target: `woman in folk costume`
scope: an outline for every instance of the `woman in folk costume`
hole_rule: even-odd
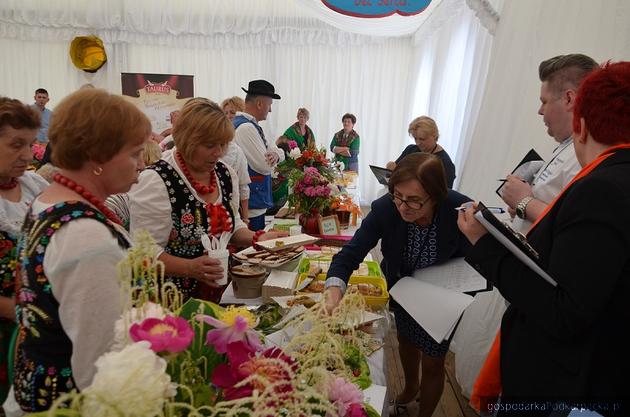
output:
[[[218,301],[223,290],[214,283],[224,275],[219,260],[210,258],[205,254],[201,239],[203,234],[219,237],[223,233],[231,234],[230,243],[240,246],[248,246],[259,240],[271,239],[282,235],[275,232],[254,232],[249,230],[239,215],[239,187],[238,178],[233,169],[219,160],[223,155],[234,134],[234,128],[220,106],[204,98],[190,99],[184,106],[179,119],[173,130],[175,147],[163,154],[162,159],[141,174],[139,182],[130,192],[131,231],[145,229],[149,231],[163,251],[159,258],[165,265],[166,279],[174,283],[184,296],[184,301],[192,296]]]
[[[117,216],[105,206],[104,200],[110,195],[127,192],[144,166],[141,157],[144,145],[151,133],[150,122],[144,114],[123,98],[97,89],[82,89],[65,98],[56,108],[50,124],[49,139],[54,148],[52,163],[61,170],[53,178],[53,182],[33,202],[25,221],[19,246],[17,273],[17,320],[19,324],[14,381],[15,397],[22,410],[30,412],[47,410],[61,394],[76,389],[82,390],[90,385],[95,372],[94,362],[110,348],[114,335],[114,326],[122,311],[117,269],[117,263],[125,257],[130,244],[128,235]]]
[[[630,370],[627,347],[630,343],[628,299],[630,295],[630,163],[630,62],[619,62],[596,70],[583,81],[579,89],[574,109],[573,138],[577,158],[583,168],[538,218],[528,234],[528,241],[538,253],[540,266],[558,283],[555,287],[537,275],[490,235],[468,210],[460,214],[459,227],[474,246],[467,260],[495,285],[510,305],[504,315],[500,332],[475,385],[473,400],[487,411],[489,406],[483,401],[501,394],[501,410],[498,415],[519,415],[512,406],[525,403],[554,405],[540,411],[535,415],[548,415],[560,406],[568,411],[573,401],[604,415],[630,415],[627,380]]]
[[[288,127],[284,133],[276,142],[277,145],[284,150],[286,155],[290,150],[289,141],[294,141],[297,146],[302,152],[308,148],[315,148],[316,146],[314,134],[310,127],[306,124],[310,117],[309,111],[305,108],[299,108],[297,112],[297,121],[289,127]]]
[[[14,274],[17,258],[17,241],[20,234],[23,222],[31,202],[48,184],[44,179],[26,169],[33,159],[32,146],[36,141],[40,123],[40,115],[30,106],[25,105],[18,100],[0,97],[0,403],[5,400],[9,387],[7,363],[8,353],[11,337],[16,325],[15,318],[15,283]]]
[[[353,114],[347,113],[342,116],[343,129],[335,133],[330,145],[330,149],[335,155],[334,160],[344,163],[344,170],[353,171],[358,173],[359,168],[358,163],[358,158],[360,147],[360,138],[358,134],[354,129],[354,125],[356,124],[356,118]]]

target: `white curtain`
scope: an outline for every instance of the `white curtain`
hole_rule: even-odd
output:
[[[541,117],[536,113],[539,107],[540,82],[538,78],[538,65],[543,60],[557,55],[571,53],[584,53],[598,61],[630,59],[630,3],[626,0],[529,0],[525,1],[505,1],[501,15],[501,20],[496,33],[484,96],[468,153],[461,171],[460,190],[472,197],[494,205],[502,203],[493,191],[498,185],[495,179],[502,178],[511,171],[529,149],[534,148],[544,157],[550,155],[556,143],[547,135]]]
[[[435,14],[433,23],[421,28],[414,36],[415,59],[412,73],[416,74],[412,100],[409,107],[411,111],[406,116],[405,128],[412,119],[424,114],[436,120],[440,133],[439,143],[450,155],[458,170],[455,189],[459,181],[461,161],[465,158],[471,132],[479,107],[482,92],[484,88],[492,41],[492,36],[475,15],[474,11],[461,2],[445,0]],[[392,149],[389,159],[395,159],[406,145],[412,143],[405,130],[402,141],[396,149]]]
[[[229,96],[245,94],[240,90],[249,80],[263,78],[272,82],[283,99],[274,103],[273,110],[264,126],[270,137],[277,137],[294,121],[297,107],[307,107],[311,113],[309,124],[314,130],[319,145],[328,147],[333,134],[341,128],[341,116],[347,112],[355,113],[358,120],[355,128],[361,136],[360,187],[363,204],[368,203],[377,196],[378,184],[369,171],[368,164],[381,165],[397,157],[409,140],[406,132],[409,121],[423,112],[435,116],[442,131],[442,143],[457,163],[460,146],[456,142],[466,134],[468,122],[474,118],[473,99],[482,84],[486,49],[490,38],[462,0],[435,0],[425,12],[408,20],[394,16],[371,28],[367,36],[364,21],[357,19],[330,21],[331,11],[322,12],[320,0],[235,0],[228,2],[200,0],[179,1],[165,0],[113,0],[108,2],[16,0],[4,0],[0,5],[0,54],[5,60],[0,69],[0,94],[31,102],[36,87],[49,89],[51,109],[66,95],[87,83],[120,93],[120,72],[173,73],[195,75],[195,94],[219,101]],[[94,75],[75,69],[68,56],[69,43],[74,36],[95,34],[105,41],[108,63]],[[427,90],[414,88],[419,78],[436,85]],[[428,107],[409,106],[425,96]],[[421,61],[422,68],[433,67],[438,77],[419,70]],[[469,0],[472,5],[487,0]]]

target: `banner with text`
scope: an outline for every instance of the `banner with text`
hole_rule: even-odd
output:
[[[132,102],[147,115],[151,122],[153,131],[159,133],[171,127],[170,113],[181,108],[188,99],[194,96],[193,75],[152,74],[144,73],[121,73],[122,93],[128,100]]]

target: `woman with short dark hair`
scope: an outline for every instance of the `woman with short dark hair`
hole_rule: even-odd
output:
[[[16,325],[15,318],[15,280],[14,275],[17,256],[17,243],[30,202],[49,184],[38,175],[26,170],[33,157],[32,146],[36,141],[40,123],[40,115],[32,106],[28,106],[15,99],[0,97],[0,403],[5,400],[9,387],[7,364],[8,351],[12,334]]]
[[[335,306],[341,298],[351,274],[380,239],[383,257],[381,267],[390,289],[401,277],[412,275],[414,271],[458,257],[462,257],[469,244],[457,228],[457,214],[455,208],[471,199],[447,188],[443,165],[439,158],[427,153],[415,153],[404,158],[397,166],[389,180],[389,194],[374,201],[370,211],[353,237],[334,258],[328,272],[326,284],[330,293],[331,308]],[[405,377],[404,389],[392,404],[392,412],[397,414],[419,396],[420,400],[420,416],[431,416],[440,399],[444,383],[444,359],[451,340],[436,341],[403,309],[394,301],[390,299],[390,308],[394,311],[398,333],[399,351]],[[422,381],[418,380],[420,363],[422,367]]]
[[[335,161],[343,163],[343,170],[353,171],[358,173],[359,170],[358,157],[360,149],[360,138],[358,134],[354,129],[354,125],[356,124],[356,116],[349,113],[347,113],[342,116],[342,122],[343,128],[339,131],[335,133],[330,145],[330,150],[335,154],[334,159]]]

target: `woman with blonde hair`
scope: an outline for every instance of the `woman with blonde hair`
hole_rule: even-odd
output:
[[[82,390],[90,385],[96,369],[93,363],[110,348],[114,335],[114,324],[121,314],[120,293],[117,278],[117,263],[124,258],[130,243],[118,217],[103,202],[109,195],[126,192],[138,178],[138,174],[144,167],[141,157],[144,145],[151,133],[151,126],[147,117],[133,105],[120,96],[97,89],[82,89],[68,96],[56,108],[49,128],[49,140],[54,147],[53,164],[61,170],[54,177],[54,182],[35,199],[25,221],[19,248],[17,282],[17,317],[19,326],[14,379],[15,397],[22,410],[32,412],[47,410],[61,394],[76,389]]]
[[[218,236],[225,232],[231,234],[230,242],[238,246],[248,246],[257,241],[274,238],[285,234],[257,232],[250,231],[238,213],[239,193],[238,179],[232,168],[220,161],[234,134],[234,129],[228,118],[217,104],[203,98],[194,98],[185,104],[173,132],[175,147],[170,151],[164,153],[162,159],[141,174],[139,184],[130,191],[131,230],[147,229],[163,250],[159,258],[165,263],[166,279],[177,286],[186,299],[193,295],[218,301],[222,291],[214,282],[224,276],[219,261],[206,256],[200,239],[203,234]]]
[[[444,166],[448,188],[452,188],[456,176],[455,167],[447,152],[438,144],[439,132],[436,122],[431,118],[427,116],[421,116],[414,119],[409,125],[408,132],[411,137],[414,138],[415,144],[410,145],[405,148],[400,156],[393,162],[391,161],[387,163],[386,167],[391,170],[395,169],[396,165],[407,155],[418,152],[423,152],[436,155],[442,162]]]
[[[276,144],[285,151],[286,155],[290,150],[290,146],[288,145],[288,141],[294,141],[301,152],[307,149],[306,148],[316,148],[315,136],[310,127],[306,124],[310,117],[310,112],[305,108],[299,108],[297,111],[297,121],[288,128],[286,130],[282,136],[277,139]]]

